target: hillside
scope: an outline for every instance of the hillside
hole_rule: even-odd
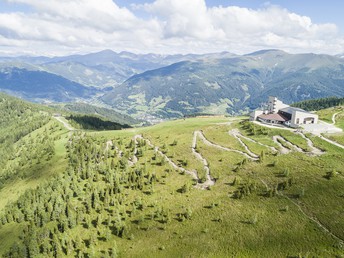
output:
[[[39,188],[27,192],[19,197],[18,201],[0,210],[0,255],[7,257],[67,257],[76,256],[99,257],[205,257],[297,257],[301,256],[336,257],[344,256],[344,220],[342,215],[344,174],[344,153],[342,149],[311,135],[285,130],[267,128],[247,122],[245,117],[228,118],[220,117],[198,117],[189,119],[171,121],[150,127],[113,131],[90,133],[78,131],[68,133],[63,129],[67,162],[65,171],[41,184]],[[344,121],[342,116],[338,116],[338,124]]]
[[[4,208],[7,202],[15,200],[28,189],[35,187],[46,180],[50,180],[53,175],[66,169],[64,160],[65,150],[64,145],[67,140],[65,137],[67,133],[60,124],[51,119],[51,111],[43,106],[36,105],[28,103],[1,93],[0,94],[0,186],[0,211]]]
[[[329,98],[324,98],[308,100],[303,101],[294,103],[291,106],[301,108],[308,111],[314,111],[328,108],[332,107],[336,107],[344,104],[344,98],[332,97],[327,97]]]
[[[340,128],[344,131],[344,107],[343,105],[341,106],[337,106],[322,110],[318,111],[319,118],[328,123],[333,124],[336,126]],[[336,134],[325,134],[326,137],[339,143],[343,145],[344,145],[344,135],[343,133],[340,133]]]
[[[169,55],[147,54],[136,54],[128,52],[123,52],[117,53],[110,50],[104,50],[99,52],[81,55],[74,55],[55,57],[29,57],[24,56],[14,57],[0,57],[0,66],[7,67],[23,68],[27,67],[36,71],[43,71],[64,77],[66,79],[90,87],[95,87],[99,89],[106,89],[106,87],[113,87],[122,83],[130,77],[136,74],[166,66],[178,62],[185,60],[195,60],[201,57],[210,56],[218,56],[219,54],[195,55]],[[222,55],[230,56],[233,54],[227,53],[221,53],[221,57]]]
[[[277,96],[286,103],[290,103],[303,100],[329,96],[344,96],[344,79],[343,74],[344,60],[335,56],[308,54],[290,54],[277,50],[265,50],[242,56],[220,57],[212,56],[197,60],[181,62],[165,67],[135,75],[103,97],[104,102],[111,105],[118,110],[139,117],[146,113],[159,117],[179,117],[186,114],[195,113],[211,113],[216,114],[237,113],[256,108],[267,99],[269,95]]]
[[[29,100],[41,102],[46,101],[62,102],[73,101],[80,99],[91,99],[98,91],[94,88],[90,88],[71,81],[60,76],[43,71],[12,67],[0,68],[0,91],[4,91],[13,95],[22,97]]]
[[[198,55],[169,55],[147,54],[136,54],[128,52],[123,52],[117,53],[110,50],[105,50],[100,52],[81,55],[75,55],[55,57],[46,57],[42,56],[38,57],[23,56],[15,57],[0,57],[0,90],[16,96],[20,96],[26,99],[41,102],[48,101],[58,102],[75,101],[79,99],[84,99],[88,100],[95,99],[100,94],[106,93],[111,89],[119,85],[132,76],[146,71],[155,69],[178,62],[185,60],[196,60],[202,57],[214,56],[234,56],[229,53]]]
[[[116,123],[132,125],[139,124],[141,121],[135,119],[127,115],[119,113],[114,110],[106,108],[96,106],[84,103],[69,103],[65,104],[53,105],[51,106],[57,109],[60,108],[65,111],[69,111],[71,112],[83,114],[96,115],[109,120]]]

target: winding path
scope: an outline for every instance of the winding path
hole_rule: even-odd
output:
[[[244,148],[248,154],[250,156],[254,158],[259,158],[259,156],[252,152],[250,150],[246,144],[240,139],[238,135],[239,135],[238,133],[239,131],[235,129],[234,129],[230,131],[229,132],[230,136],[231,135],[239,141],[239,142]]]
[[[335,125],[336,121],[335,119],[338,114],[342,112],[336,112],[338,113],[334,113],[332,116],[332,125]]]
[[[228,148],[212,142],[207,139],[201,130],[194,131],[191,146],[192,154],[201,162],[202,162],[205,173],[206,180],[202,183],[196,170],[188,170],[178,165],[149,140],[145,138],[140,134],[134,136],[133,139],[135,146],[133,155],[128,162],[130,166],[134,166],[138,162],[137,153],[138,140],[143,140],[159,155],[165,159],[175,170],[191,175],[193,179],[197,181],[196,188],[203,189],[207,189],[215,184],[215,179],[211,175],[211,171],[207,159],[203,157],[201,153],[198,152],[197,147],[197,140],[199,139],[206,145],[224,151],[237,153],[246,157],[247,159],[255,161],[259,160],[259,156],[251,151],[247,145],[243,142],[241,138],[245,139],[270,149],[274,152],[279,152],[282,154],[288,154],[293,150],[308,154],[320,155],[325,153],[315,147],[310,139],[300,132],[297,133],[306,140],[312,152],[306,152],[296,145],[295,145],[279,135],[272,136],[274,142],[279,146],[279,151],[274,147],[264,144],[241,134],[239,130],[233,130],[227,132],[237,139],[241,145],[245,148],[246,152],[235,149]],[[108,141],[106,144],[106,149],[113,145],[112,141]],[[283,142],[291,148],[289,150],[280,143]],[[119,151],[116,145],[116,150]],[[121,156],[120,151],[118,156]]]
[[[344,145],[342,145],[336,142],[325,137],[321,135],[319,137],[323,140],[327,141],[327,142],[336,146],[340,148],[344,149]]]
[[[58,117],[54,116],[55,119],[64,125],[65,128],[70,131],[74,131],[76,129],[74,128],[67,122],[62,119],[62,117]]]
[[[230,152],[235,152],[240,154],[251,160],[257,160],[259,159],[257,155],[253,154],[256,155],[253,157],[246,153],[242,151],[234,149],[231,149],[217,144],[209,141],[204,135],[201,131],[195,131],[197,134],[206,145],[222,150]]]
[[[192,147],[192,152],[198,160],[199,160],[203,163],[205,172],[206,174],[206,181],[202,184],[207,187],[211,186],[215,184],[215,180],[211,178],[210,174],[210,170],[209,165],[206,159],[196,150],[197,146],[197,137],[201,137],[202,139],[202,135],[204,138],[204,136],[201,131],[195,131],[193,135],[193,139],[191,149]]]
[[[315,147],[312,141],[306,136],[301,132],[296,132],[296,133],[306,140],[308,147],[312,150],[310,151],[304,151],[303,149],[292,143],[283,137],[279,135],[276,135],[272,137],[274,142],[279,145],[281,155],[282,154],[287,154],[294,150],[305,154],[317,156],[324,154],[325,152]],[[287,145],[291,147],[289,148],[287,148],[280,143],[283,142]]]
[[[279,140],[285,141],[284,138],[280,137],[282,136],[276,135],[272,137],[273,141],[278,145],[280,149],[280,153],[282,154],[286,154],[290,153],[290,149],[287,148],[283,146]]]
[[[145,141],[150,147],[154,148],[154,151],[164,158],[174,169],[188,174],[192,176],[193,178],[194,179],[198,181],[199,179],[197,174],[195,171],[191,171],[186,169],[179,166],[166,155],[159,150],[159,147],[156,146],[152,144],[152,142],[148,139],[145,138],[141,135],[135,135],[134,138],[137,139],[141,139]]]
[[[278,150],[274,147],[261,143],[253,139],[243,135],[243,134],[240,133],[240,131],[236,130],[237,131],[236,134],[237,137],[240,137],[246,140],[257,144],[270,149],[273,152],[278,152]]]
[[[324,154],[325,152],[315,147],[313,143],[305,134],[301,132],[299,132],[295,133],[299,135],[307,141],[307,143],[308,147],[312,150],[309,153],[317,156],[320,155]]]
[[[111,146],[112,148],[113,144],[112,140],[108,140],[106,143],[106,148],[105,149],[107,152],[110,148]]]

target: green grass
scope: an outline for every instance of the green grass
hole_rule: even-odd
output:
[[[339,218],[333,223],[332,214],[340,211],[336,208],[332,211],[323,207],[332,207],[333,202],[344,202],[334,191],[316,191],[312,184],[334,184],[323,178],[327,166],[339,167],[344,164],[335,164],[335,159],[332,155],[327,154],[320,158],[311,158],[299,153],[275,156],[268,155],[263,163],[250,162],[237,172],[232,171],[233,166],[242,159],[241,155],[221,151],[202,144],[198,143],[200,153],[208,160],[213,175],[220,178],[211,191],[204,191],[192,190],[184,201],[184,206],[189,205],[195,214],[191,221],[172,223],[162,230],[151,225],[148,231],[134,230],[135,239],[130,241],[122,240],[118,243],[123,246],[123,253],[129,256],[158,257],[162,255],[166,257],[189,255],[202,257],[211,256],[266,256],[295,255],[311,253],[322,256],[337,252],[332,246],[337,242],[328,236],[286,199],[276,197],[272,198],[261,197],[253,195],[241,200],[234,200],[230,198],[231,192],[235,191],[236,187],[231,185],[234,177],[240,177],[243,181],[248,180],[256,181],[260,188],[264,188],[259,179],[263,179],[272,186],[282,181],[280,175],[286,166],[291,170],[290,175],[298,182],[285,194],[294,194],[305,188],[306,196],[302,200],[311,213],[315,212],[326,226],[338,234],[340,233],[338,229],[343,229],[344,221]],[[228,147],[238,146],[227,134],[228,126],[210,125],[204,128],[204,124],[200,123],[196,129],[202,128],[207,138]],[[268,135],[276,133],[281,135],[300,147],[306,149],[304,139],[290,132],[275,130]],[[168,208],[172,210],[179,210],[167,198],[166,202],[159,199],[159,203],[167,203]],[[171,135],[167,128],[159,129],[158,135],[163,138],[165,134]],[[248,224],[250,219],[257,214],[258,218],[257,226]],[[261,136],[256,140],[264,140],[268,144],[274,145],[268,136]],[[221,203],[219,207],[209,209],[204,207],[214,202]],[[185,126],[179,129],[175,124],[171,130],[178,131],[178,135],[186,130]],[[173,201],[182,206],[178,197],[182,196],[173,196]],[[212,221],[218,217],[222,217],[222,223]],[[178,140],[178,144],[187,136],[183,134]],[[280,211],[286,206],[290,207],[287,212]],[[334,146],[327,146],[327,150],[331,152]],[[269,166],[273,161],[277,161],[275,167]],[[318,166],[316,172],[308,168]],[[325,204],[331,199],[332,204]],[[151,246],[148,251],[144,246]],[[294,226],[287,229],[286,225]],[[320,197],[321,203],[316,202]],[[303,238],[307,234],[307,241]],[[191,138],[191,132],[187,137]],[[260,243],[264,239],[264,244]],[[162,245],[164,250],[160,250]]]
[[[0,213],[7,203],[17,200],[20,195],[24,193],[27,189],[31,189],[36,187],[43,182],[50,180],[55,175],[64,172],[67,166],[67,160],[65,159],[66,153],[65,145],[67,141],[68,132],[62,126],[60,131],[60,129],[50,135],[53,137],[58,138],[54,141],[55,153],[50,160],[46,160],[45,156],[33,158],[32,161],[32,165],[19,166],[17,163],[18,158],[8,162],[10,163],[14,163],[18,170],[24,171],[24,177],[20,178],[17,177],[9,181],[0,191]],[[51,121],[46,125],[39,129],[38,129],[22,139],[27,140],[30,136],[33,140],[37,137],[53,125],[57,125],[55,121]],[[15,146],[16,150],[21,148],[20,141]],[[30,146],[31,148],[35,148],[35,146]]]
[[[2,226],[0,226],[0,243],[1,247],[0,252],[0,256],[2,256],[4,252],[5,251],[10,248],[13,244],[15,242],[19,241],[19,237],[21,233],[25,226],[20,224],[13,223]]]
[[[338,107],[334,107],[317,111],[316,113],[319,115],[319,119],[320,119],[326,122],[331,123],[332,123],[332,115],[336,113],[340,112],[340,113],[344,111],[344,107],[342,106],[336,106]]]
[[[338,247],[338,242],[309,218],[314,217],[338,237],[344,238],[344,219],[342,215],[344,176],[344,152],[317,137],[311,137],[315,145],[327,151],[325,155],[313,157],[295,151],[285,155],[273,155],[266,147],[244,140],[250,150],[258,154],[265,150],[265,158],[261,161],[250,161],[242,163],[244,156],[237,153],[225,151],[206,145],[198,138],[197,150],[208,161],[212,176],[217,179],[215,185],[208,190],[191,188],[184,194],[179,190],[186,184],[191,185],[193,181],[190,175],[173,170],[169,164],[158,164],[161,159],[153,160],[154,150],[148,146],[142,147],[143,155],[133,167],[115,173],[123,176],[127,173],[143,168],[157,176],[157,180],[153,185],[145,184],[142,191],[125,185],[120,196],[124,201],[117,209],[130,227],[129,234],[122,238],[112,235],[106,241],[101,238],[107,228],[106,219],[117,210],[113,207],[90,211],[90,216],[94,219],[101,214],[104,222],[97,228],[92,226],[88,229],[80,225],[67,231],[68,236],[88,240],[92,235],[98,237],[94,246],[96,256],[103,256],[102,252],[116,245],[120,257],[294,257],[302,256],[327,257],[344,255],[343,250]],[[266,129],[265,134],[249,135],[235,119],[230,125],[222,123],[231,120],[227,118],[205,117],[171,121],[150,127],[117,131],[93,132],[87,134],[96,139],[96,150],[103,154],[107,140],[111,140],[130,158],[132,151],[128,146],[134,135],[141,134],[161,149],[165,145],[165,152],[176,164],[186,160],[187,164],[180,165],[191,170],[203,171],[203,164],[192,155],[191,144],[194,130],[202,130],[210,141],[229,148],[244,150],[239,142],[228,134],[229,129],[239,128],[243,134],[262,143],[277,147],[271,139],[272,135],[280,135],[301,148],[306,148],[304,139],[288,131],[273,129]],[[66,131],[61,131],[62,138],[55,142],[56,155],[46,167],[41,168],[37,181],[48,179],[51,175],[63,170],[67,162],[63,157]],[[18,232],[18,228],[21,224],[7,224],[0,229],[0,250],[8,248],[12,242],[17,241],[17,235],[13,234],[6,241],[1,242],[8,232]],[[100,191],[106,187],[104,180],[80,180],[79,187],[83,190],[89,184]],[[273,188],[292,178],[292,185],[278,192],[274,197],[267,197],[266,191]],[[74,208],[84,207],[82,201],[88,196],[86,191],[82,191],[77,197],[71,197]],[[237,191],[250,185],[254,186],[253,190],[239,199],[232,198]],[[169,221],[164,223],[153,216],[160,208],[170,217]],[[192,211],[191,219],[179,220],[178,213],[184,213],[188,208]],[[100,160],[99,167],[106,167],[111,160],[118,162],[120,158],[113,156],[104,163]],[[327,179],[325,174],[334,169],[340,173],[335,178]],[[133,209],[133,203],[140,199],[143,204],[142,209]],[[46,172],[52,164],[56,164],[54,172]],[[290,199],[302,207],[303,213]],[[289,174],[283,174],[284,169],[288,169]],[[305,196],[296,197],[303,191]],[[86,252],[92,252],[90,246]]]
[[[335,118],[336,122],[335,125],[343,130],[344,130],[344,106],[337,106],[339,107],[335,107],[322,110],[318,111],[319,118],[329,123],[332,123],[332,118],[333,114],[337,113],[336,117]],[[343,133],[329,134],[325,134],[326,137],[343,145],[344,145],[344,133],[342,132]]]

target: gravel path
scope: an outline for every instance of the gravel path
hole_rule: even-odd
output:
[[[342,112],[336,112],[338,113],[334,113],[332,116],[332,125],[335,125],[336,121],[335,118],[337,115],[338,114]]]
[[[305,151],[301,148],[287,140],[283,137],[279,135],[273,136],[273,139],[275,143],[279,145],[281,154],[287,154],[293,150],[306,154],[317,156],[324,154],[324,153],[326,153],[319,149],[314,146],[312,141],[306,136],[301,132],[295,132],[307,141],[307,143],[308,147],[312,150],[308,152],[306,151]],[[287,148],[282,145],[281,142],[284,142],[286,145],[290,146],[290,149]]]
[[[280,153],[282,154],[286,154],[290,153],[290,149],[284,147],[278,140],[279,139],[283,141],[285,141],[283,140],[285,139],[280,136],[273,136],[272,138],[274,142],[278,145],[280,149]]]
[[[230,152],[235,152],[240,154],[251,160],[258,160],[258,159],[256,155],[253,157],[242,151],[234,149],[232,149],[219,145],[209,141],[204,135],[201,131],[196,131],[201,140],[207,145],[213,147],[217,148],[218,149]]]
[[[193,178],[194,179],[198,181],[199,179],[196,171],[191,171],[186,169],[179,166],[166,155],[159,150],[159,147],[154,146],[150,140],[145,138],[141,135],[135,135],[135,137],[133,138],[145,140],[148,145],[153,148],[154,148],[155,152],[157,153],[161,156],[165,158],[165,159],[175,170],[186,173],[192,176]]]
[[[240,132],[236,129],[232,129],[234,130],[229,131],[230,136],[231,135],[238,140],[241,145],[243,146],[246,151],[251,157],[256,158],[258,159],[259,157],[258,155],[250,151],[250,150],[246,144],[242,141],[240,137],[239,138]]]
[[[108,140],[106,143],[106,148],[105,149],[107,152],[110,148],[111,146],[112,148],[113,144],[112,140]]]
[[[265,147],[270,149],[270,150],[274,152],[278,152],[278,150],[274,147],[261,143],[253,139],[248,137],[241,134],[239,130],[237,133],[237,136],[247,140],[249,141]]]
[[[200,160],[203,164],[206,175],[206,181],[202,184],[204,187],[209,188],[209,186],[211,186],[215,184],[215,181],[212,177],[211,179],[210,170],[207,160],[196,150],[197,144],[197,137],[200,137],[201,139],[205,138],[201,131],[195,131],[193,135],[193,139],[191,149],[192,147],[192,152],[198,160]]]
[[[311,150],[309,153],[313,155],[317,155],[316,156],[324,154],[325,152],[315,147],[313,143],[305,134],[301,132],[299,132],[295,133],[299,135],[307,141],[307,144]]]
[[[54,116],[55,119],[64,125],[64,126],[67,130],[71,131],[75,130],[71,125],[62,119],[62,117],[56,117]]]
[[[325,137],[321,135],[319,137],[324,140],[331,144],[332,144],[340,148],[344,149],[344,145],[342,145]]]
[[[290,149],[293,150],[297,151],[298,152],[304,152],[304,150],[296,145],[292,143],[283,137],[278,135],[277,137],[276,135],[277,139],[279,139],[281,141],[285,142],[286,145],[290,146]]]

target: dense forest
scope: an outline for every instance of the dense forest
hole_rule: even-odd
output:
[[[91,130],[119,130],[125,128],[130,128],[130,126],[126,124],[124,125],[114,122],[106,120],[104,120],[96,116],[88,115],[71,115],[67,117],[67,118],[73,127],[78,129]]]
[[[127,115],[119,113],[112,109],[104,108],[91,105],[84,103],[67,103],[69,104],[53,105],[54,108],[59,108],[63,110],[75,113],[100,116],[102,119],[107,120],[121,124],[126,124],[131,125],[138,124],[143,121],[139,121]]]
[[[344,98],[332,97],[326,97],[328,98],[323,98],[317,99],[307,100],[299,102],[294,103],[290,106],[301,108],[308,111],[315,111],[332,107],[342,105],[344,104]]]

